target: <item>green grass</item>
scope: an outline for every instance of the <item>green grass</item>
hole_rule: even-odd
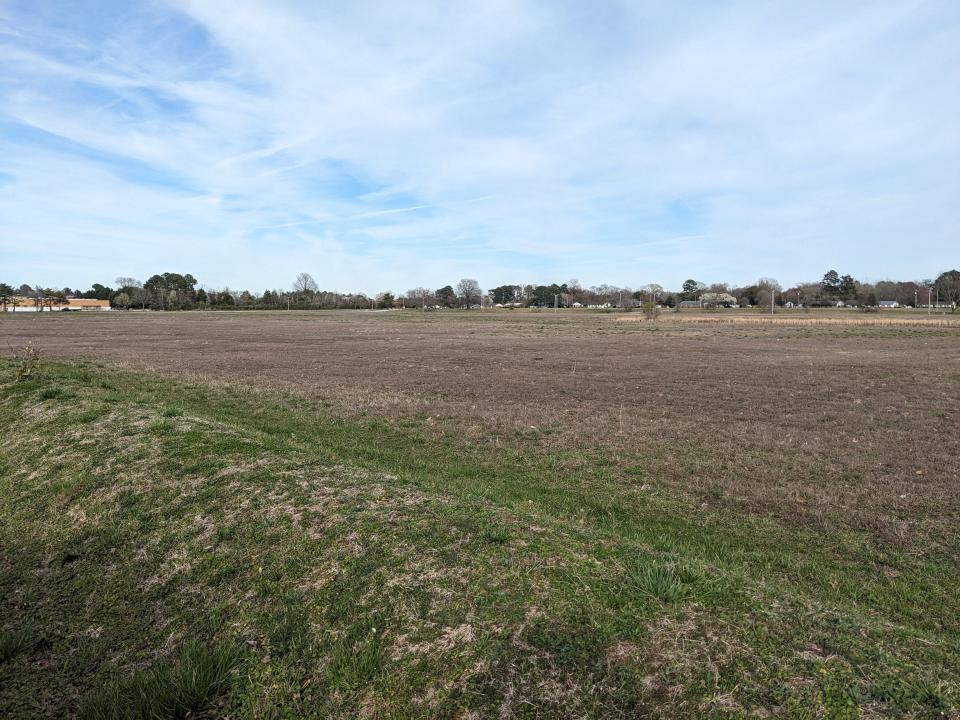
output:
[[[236,717],[454,717],[746,717],[762,711],[782,718],[941,717],[957,709],[960,671],[960,571],[950,558],[899,551],[863,535],[781,523],[764,516],[701,507],[655,482],[662,458],[641,452],[629,457],[541,448],[535,436],[495,445],[430,431],[410,420],[332,416],[322,403],[295,396],[260,396],[234,388],[181,383],[85,365],[47,365],[42,378],[0,385],[0,422],[15,429],[0,444],[0,615],[0,704],[6,717]],[[679,444],[670,459],[709,473],[711,458]],[[13,375],[13,364],[0,362],[0,378]]]

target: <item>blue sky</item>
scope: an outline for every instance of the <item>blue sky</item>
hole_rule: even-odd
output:
[[[960,264],[960,2],[577,2],[501,0],[471,2],[284,2],[280,0],[26,0],[0,0],[0,281],[72,287],[165,271],[191,272],[209,287],[287,288],[298,271],[309,271],[325,289],[376,291],[440,286],[470,276],[483,284],[566,281],[677,287],[687,278],[740,283],[771,275],[787,285],[837,269],[867,280],[924,278]]]

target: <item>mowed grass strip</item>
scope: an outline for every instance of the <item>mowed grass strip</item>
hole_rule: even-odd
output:
[[[411,419],[336,418],[305,398],[261,395],[83,365],[46,365],[36,379],[14,383],[14,363],[3,361],[0,392],[0,514],[0,708],[4,717],[273,717],[785,717],[945,717],[957,709],[960,677],[958,567],[947,560],[902,553],[847,533],[818,533],[765,517],[699,508],[656,484],[657,458],[632,457],[629,466],[540,449],[534,436],[500,448],[426,431]],[[704,463],[691,448],[676,447],[677,462]]]

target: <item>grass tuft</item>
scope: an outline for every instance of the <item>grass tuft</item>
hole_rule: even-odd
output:
[[[231,669],[237,664],[239,657],[237,649],[233,645],[207,646],[196,642],[183,647],[176,660],[166,659],[148,670],[110,683],[86,696],[80,704],[78,716],[81,720],[170,720],[188,717],[205,707],[214,697],[225,689]]]
[[[271,650],[278,654],[285,655],[303,648],[309,643],[310,633],[309,619],[302,598],[291,597],[277,602],[280,606],[268,623],[267,632],[270,643]]]
[[[0,632],[0,663],[5,663],[12,659],[18,654],[32,646],[34,641],[32,635],[28,630],[22,629]]]
[[[167,416],[150,422],[145,429],[149,433],[157,435],[163,435],[172,432],[175,427],[172,421]]]
[[[333,687],[341,689],[355,689],[371,682],[382,673],[385,661],[385,654],[383,629],[375,626],[373,621],[370,617],[362,619],[347,632],[346,637],[337,644],[333,651],[326,673],[328,681]]]
[[[484,541],[492,545],[503,545],[509,542],[511,536],[509,531],[503,527],[495,525],[490,525],[482,529],[481,536]]]
[[[687,570],[672,564],[661,565],[655,564],[650,564],[642,566],[631,574],[630,583],[633,589],[641,594],[655,599],[666,604],[678,603],[688,599],[693,595],[692,574]]]
[[[890,676],[881,679],[874,683],[870,690],[870,696],[876,700],[894,703],[898,706],[929,710],[948,711],[953,706],[949,690],[943,682],[932,681],[923,677]]]

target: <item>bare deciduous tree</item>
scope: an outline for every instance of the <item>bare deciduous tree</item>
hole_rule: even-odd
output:
[[[758,280],[756,285],[758,289],[757,296],[758,305],[765,308],[770,307],[781,292],[783,288],[776,279],[764,277]]]
[[[464,278],[457,283],[456,290],[457,294],[461,298],[464,305],[468,308],[475,303],[480,302],[481,288],[477,280]]]
[[[434,304],[433,299],[433,292],[427,288],[423,287],[416,287],[407,291],[405,294],[407,301],[411,306],[424,308],[428,305]]]
[[[293,285],[294,292],[305,294],[310,293],[315,293],[320,289],[313,277],[308,273],[303,272],[297,275]]]
[[[142,310],[147,300],[147,292],[144,290],[143,283],[134,277],[125,277],[121,276],[116,278],[115,282],[122,293],[126,298],[121,306],[128,308],[133,305],[140,305]]]

